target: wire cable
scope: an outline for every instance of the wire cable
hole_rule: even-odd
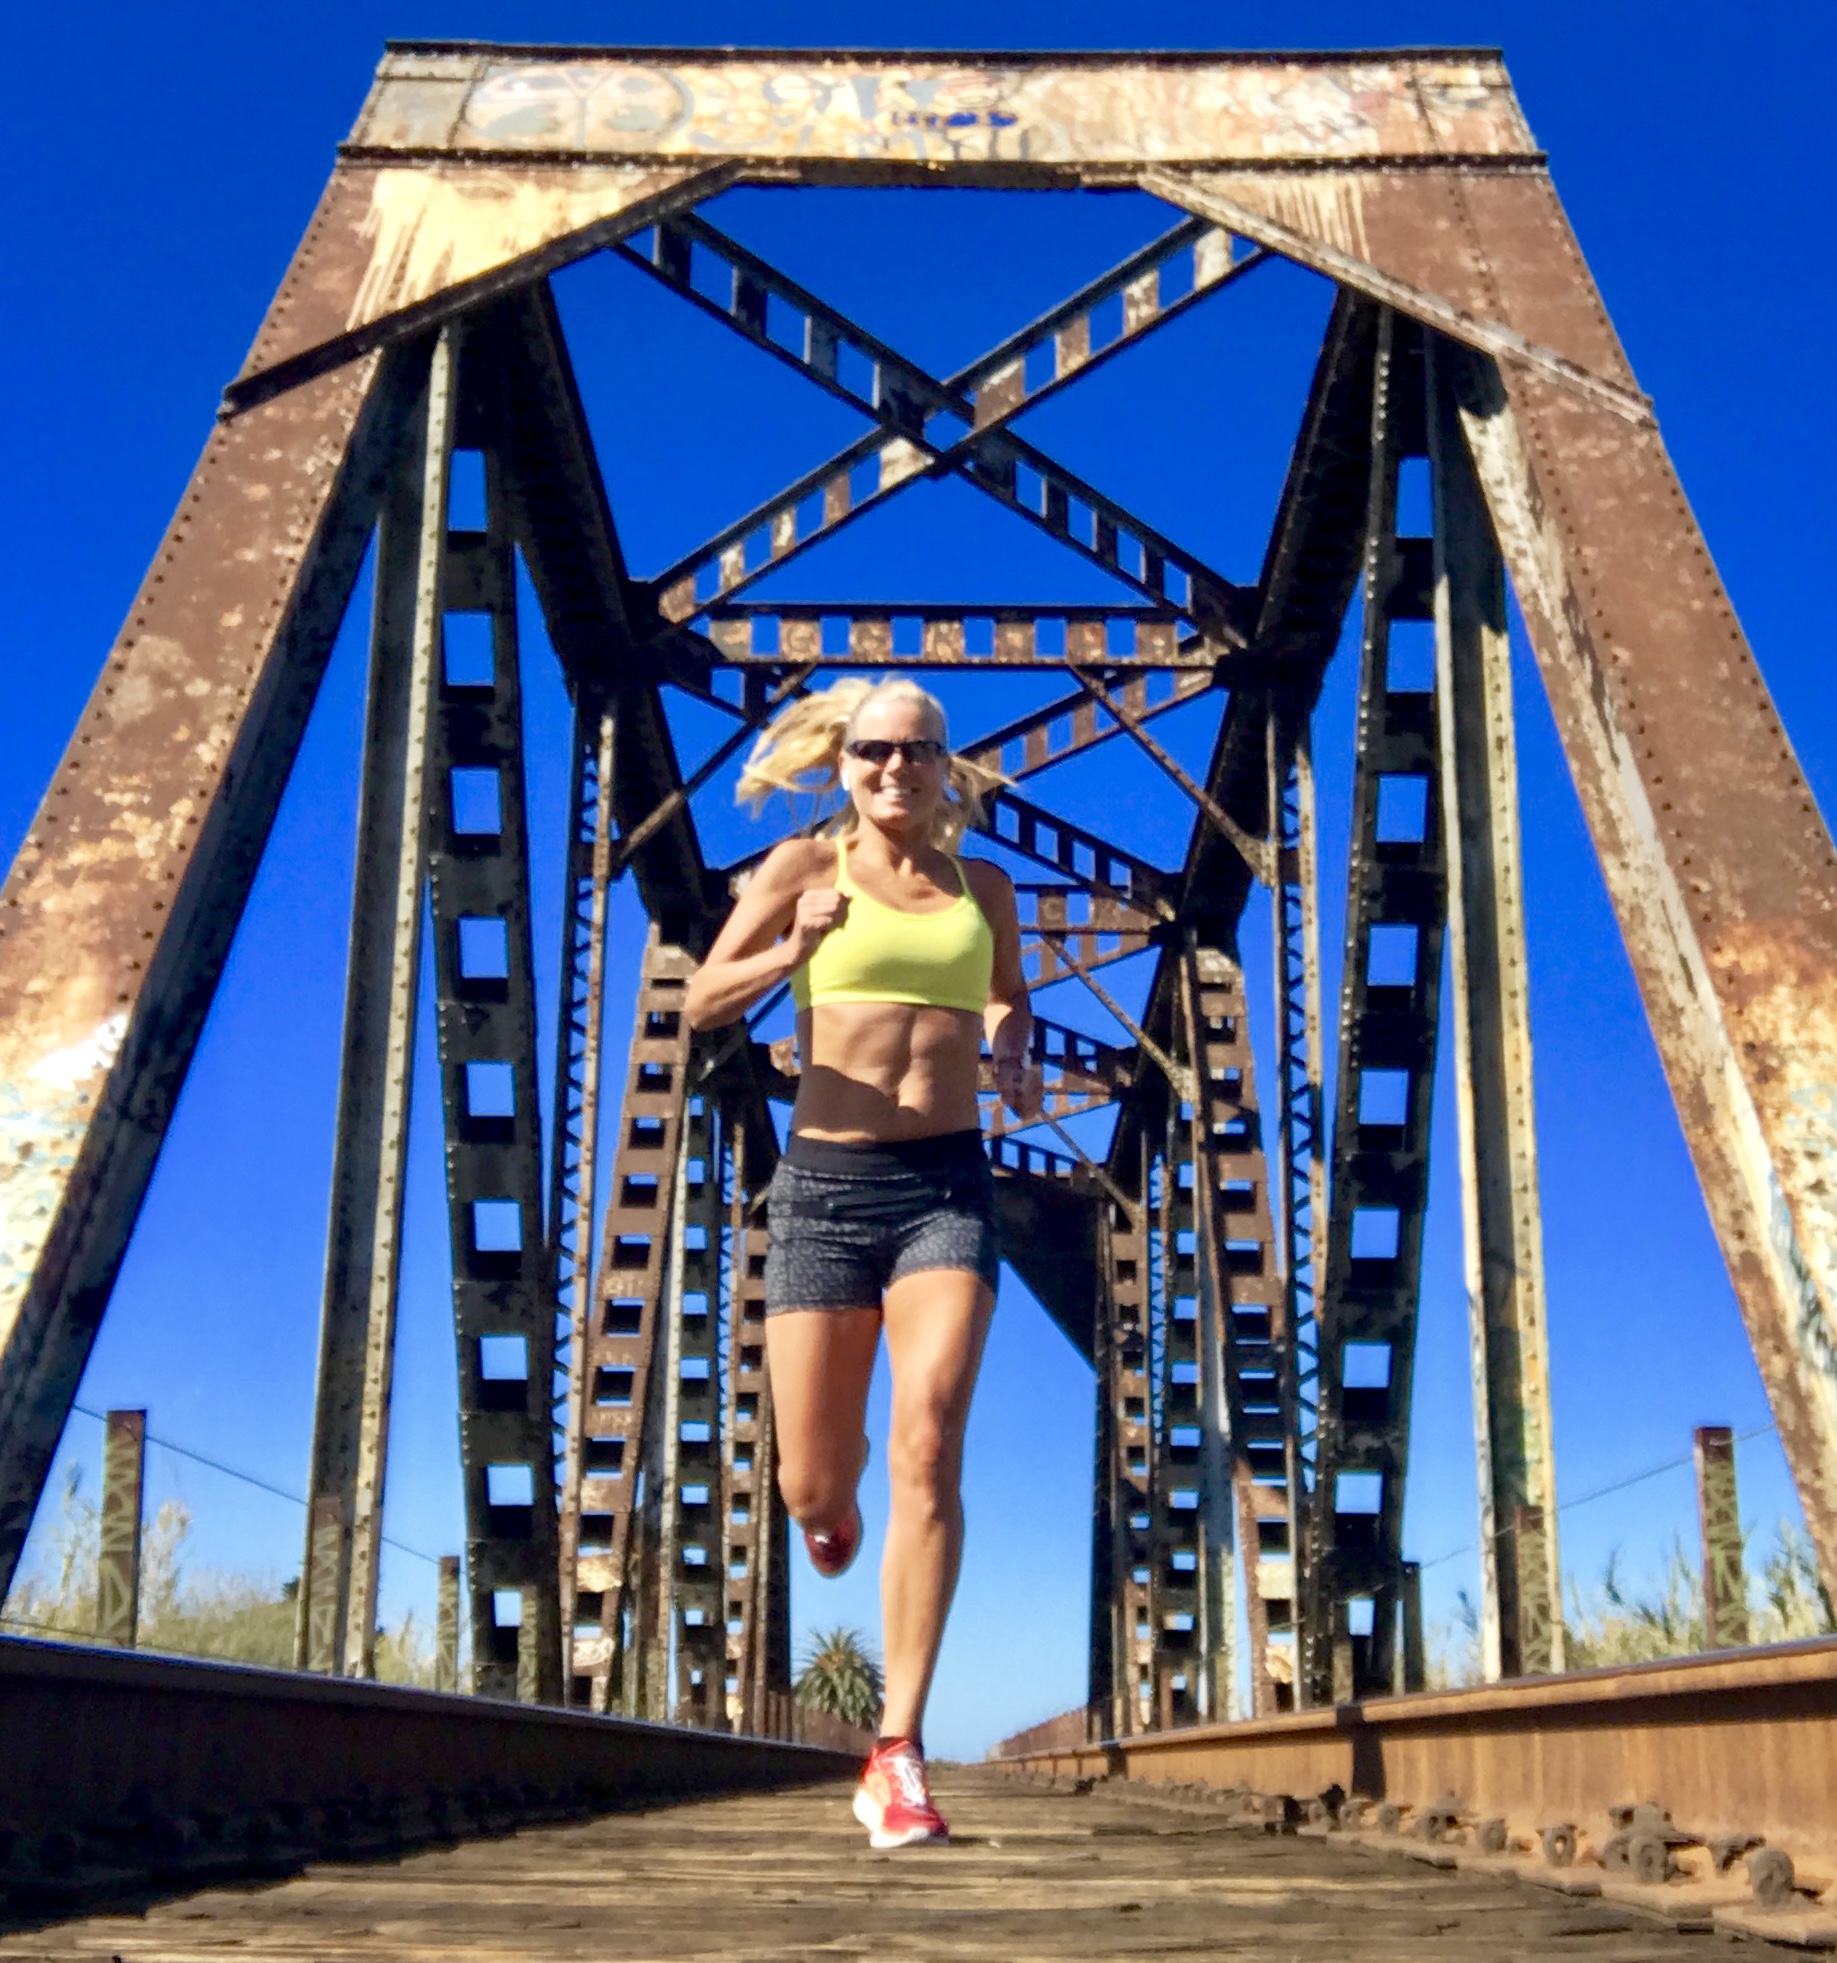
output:
[[[148,1431],[145,1435],[146,1442],[199,1465],[238,1480],[268,1494],[304,1508],[307,1503],[303,1496],[210,1457],[191,1448]],[[440,1558],[385,1534],[380,1537],[385,1545],[438,1568]],[[105,1423],[107,1415],[74,1401],[73,1409],[94,1420]]]
[[[1670,1460],[1616,1480],[1559,1504],[1555,1510],[1559,1516],[1662,1475],[1694,1465],[1694,1454]],[[1423,1572],[1479,1550],[1481,1542],[1474,1540],[1421,1563],[1420,1567]],[[1770,1422],[1738,1434],[1734,1442],[1743,1443],[1776,1432],[1777,1426]],[[1505,1540],[1514,1536],[1516,1529],[1508,1525],[1499,1529],[1496,1539]]]

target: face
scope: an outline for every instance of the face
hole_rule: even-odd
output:
[[[841,759],[842,777],[862,821],[894,834],[925,833],[944,798],[948,763],[942,756],[922,763],[903,750],[878,765],[845,753]],[[874,701],[857,718],[852,741],[938,739],[943,736],[937,720],[922,703],[896,695]]]

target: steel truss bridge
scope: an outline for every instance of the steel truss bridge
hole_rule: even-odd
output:
[[[1822,1566],[1837,1589],[1837,912],[1831,843],[1498,59],[1487,51],[1312,55],[990,55],[515,48],[418,42],[391,47],[8,879],[0,921],[0,1588],[14,1571],[360,567],[374,553],[367,722],[297,1665],[371,1676],[415,1009],[425,966],[437,992],[474,1692],[756,1735],[788,1683],[787,1548],[763,1355],[763,1201],[796,1059],[756,1027],[692,1036],[681,992],[749,867],[710,861],[691,806],[783,703],[836,669],[1041,676],[1051,699],[962,747],[1002,776],[987,828],[1020,877],[1028,974],[1099,1005],[1109,1037],[1045,1016],[1035,1034],[1049,1099],[1041,1128],[990,1121],[1011,1262],[1094,1373],[1090,1702],[1061,1753],[1240,1715],[1272,1721],[1420,1685],[1420,1614],[1401,1536],[1433,1075],[1454,1072],[1477,1414],[1486,1676],[1527,1679],[1563,1669],[1506,596],[1515,592]],[[628,568],[547,278],[609,253],[860,414],[861,435],[667,568]],[[932,374],[722,231],[707,208],[736,185],[1143,190],[1167,205],[1168,230],[952,375]],[[1218,308],[1278,258],[1324,275],[1334,295],[1257,578],[1238,582],[1031,442],[1024,416],[1195,308]],[[1115,605],[773,604],[759,583],[914,484],[963,482],[1116,584]],[[520,569],[560,665],[573,712],[558,1043],[538,1054],[518,618]],[[1356,623],[1358,712],[1343,986],[1323,1002],[1311,715],[1349,616]],[[1184,855],[1161,864],[1033,782],[1103,743],[1142,752],[1192,812]],[[631,878],[650,921],[629,1049],[603,1052],[609,892]],[[1188,770],[1155,725],[1201,697],[1217,708],[1210,762]],[[720,712],[732,729],[705,757],[678,755],[671,697]],[[1239,927],[1268,900],[1276,974],[1245,975]],[[1274,988],[1275,1053],[1252,1058],[1249,992]],[[483,523],[450,522],[456,473],[483,474]],[[1113,966],[1137,956],[1153,976],[1132,1012]],[[1108,1149],[1087,1151],[1072,1120],[1112,1111]]]

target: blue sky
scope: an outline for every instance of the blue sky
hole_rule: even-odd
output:
[[[1268,9],[1144,0],[1125,16],[1089,8],[935,0],[919,14],[809,0],[636,0],[622,8],[332,3],[305,28],[282,10],[94,8],[74,60],[66,18],[39,10],[15,26],[1,340],[14,385],[1,536],[11,617],[0,848],[14,851],[357,106],[384,35],[682,43],[1270,46]],[[1834,521],[1825,351],[1830,282],[1811,223],[1831,193],[1826,85],[1837,41],[1827,15],[1704,7],[1291,3],[1278,22],[1283,46],[1499,44],[1824,811],[1837,795],[1836,695],[1819,574]],[[363,677],[361,642],[344,637],[82,1395],[87,1406],[148,1405],[153,1430],[295,1491],[305,1478]],[[1520,657],[1520,731],[1560,1489],[1566,1502],[1687,1454],[1694,1423],[1763,1427],[1768,1415],[1538,686]],[[1082,1696],[1089,1505],[1089,1375],[1022,1291],[1006,1288],[971,1432],[969,1555],[929,1728],[934,1748],[967,1753]],[[1317,281],[1271,267],[1028,420],[1028,434],[1236,577],[1254,574],[1326,300]],[[556,283],[632,567],[648,574],[855,431],[856,418],[621,267],[596,260]],[[954,366],[1172,221],[1142,198],[744,192],[722,200],[714,219],[919,359]],[[783,597],[1103,598],[1095,577],[961,488],[925,487],[811,559]],[[430,1555],[460,1544],[436,1097],[421,1073],[388,1512],[393,1537]],[[1471,1428],[1456,1200],[1444,1150],[1425,1263],[1407,1538],[1439,1617],[1476,1578]],[[200,1560],[295,1572],[299,1510],[155,1449],[151,1484],[192,1506]],[[1637,1570],[1695,1529],[1687,1470],[1564,1512],[1566,1560],[1587,1577],[1621,1546]],[[1173,857],[1176,808],[1113,748],[1041,790],[1074,817],[1100,799],[1127,842]],[[526,622],[536,843],[558,836],[564,706],[532,609]],[[1349,663],[1339,663],[1319,724],[1332,968],[1351,738]],[[796,1623],[875,1622],[871,1548],[853,1575],[826,1589],[799,1573]],[[1743,1513],[1766,1532],[1793,1504],[1776,1447],[1764,1434],[1742,1447]],[[399,1549],[385,1562],[385,1612],[432,1605],[432,1567]],[[1002,721],[1033,696],[956,698],[961,730]],[[714,794],[699,807],[716,853],[754,837]],[[615,972],[628,988],[638,924],[629,892],[615,908]],[[63,1456],[96,1478],[100,1428],[76,1417]],[[1260,906],[1245,933],[1255,997],[1268,994]],[[539,920],[555,918],[554,850],[537,861]],[[1182,754],[1203,754],[1202,711],[1171,723]],[[615,991],[607,1042],[622,1050],[627,1008]],[[871,1542],[885,1507],[872,1472],[866,1494]],[[1453,1143],[1444,1071],[1439,1144]]]

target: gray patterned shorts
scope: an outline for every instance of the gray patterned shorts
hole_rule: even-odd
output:
[[[992,1176],[979,1131],[967,1130],[923,1139],[868,1145],[841,1144],[792,1135],[772,1181],[768,1200],[769,1241],[765,1272],[766,1312],[879,1306],[889,1284],[909,1274],[949,1269],[975,1274],[993,1289],[1000,1266]]]

